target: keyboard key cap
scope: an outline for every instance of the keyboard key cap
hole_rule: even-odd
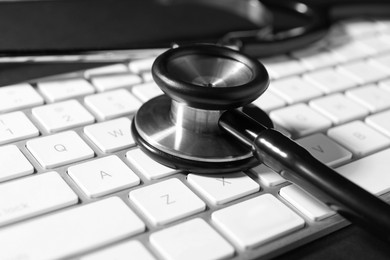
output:
[[[14,145],[9,145],[0,147],[0,182],[34,173],[34,169],[30,162],[26,158],[18,148]]]
[[[314,87],[309,83],[305,81],[300,77],[290,77],[292,78],[287,78],[279,80],[273,82],[269,89],[271,91],[279,96],[284,99],[287,103],[291,104],[300,102],[308,100],[322,95],[322,92],[318,89]]]
[[[314,48],[304,48],[306,49],[296,51],[292,53],[292,56],[300,60],[304,66],[308,68],[309,69],[313,70],[325,67],[328,67],[336,65],[339,61],[338,60],[334,53],[329,52],[321,48],[316,47]]]
[[[0,243],[3,247],[0,251],[0,259],[55,259],[64,258],[109,244],[142,232],[145,230],[145,225],[128,207],[123,201],[116,197],[112,197],[101,201],[70,209],[56,214],[50,215],[3,229],[0,233]]]
[[[341,94],[334,94],[325,97],[314,100],[309,103],[311,107],[330,119],[335,124],[341,124],[350,121],[354,120],[359,119],[369,114],[368,109],[352,100],[347,98]]]
[[[23,112],[19,111],[1,115],[0,116],[0,144],[3,144],[28,138],[37,136],[39,135],[39,131],[31,122]]]
[[[234,174],[230,174],[225,176],[221,175],[215,176],[210,176],[191,174],[187,175],[187,179],[191,186],[193,187],[209,201],[215,205],[220,204],[224,204],[231,201],[245,196],[253,193],[259,191],[260,187],[258,184],[249,177],[243,173],[236,173]]]
[[[327,135],[353,153],[355,156],[360,157],[370,154],[385,148],[390,145],[390,139],[386,137],[381,134],[360,121],[355,121],[350,123],[329,129]]]
[[[271,119],[277,124],[284,128],[291,133],[294,137],[298,137],[311,134],[317,132],[324,130],[332,126],[332,122],[331,121],[313,110],[304,104],[296,104],[288,107],[273,111],[270,114]]]
[[[133,85],[141,83],[141,79],[138,75],[126,73],[126,74],[103,75],[99,76],[95,76],[91,78],[91,80],[92,84],[96,87],[99,92],[102,92],[115,89],[117,88],[133,86]]]
[[[303,74],[303,79],[309,82],[315,86],[319,88],[326,93],[332,93],[341,91],[357,86],[356,82],[350,78],[338,72],[332,68],[328,68],[319,70]]]
[[[69,132],[64,132],[31,140],[26,142],[26,147],[40,164],[43,168],[49,169],[61,166],[86,159],[94,157],[94,152],[76,133],[72,131],[67,131]]]
[[[161,89],[157,86],[157,84],[153,82],[148,82],[150,83],[145,83],[137,85],[132,88],[132,93],[143,102],[145,102],[153,98],[164,94]]]
[[[224,259],[233,256],[234,252],[234,248],[220,235],[203,220],[198,218],[191,220],[163,230],[156,232],[150,236],[150,242],[165,259],[178,260],[185,259],[189,260],[191,259],[195,260],[200,259]]]
[[[87,124],[93,123],[95,119],[78,101],[74,100],[70,100],[38,107],[32,109],[32,114],[45,129],[48,132],[52,133],[61,131],[80,126]]]
[[[285,205],[270,194],[265,194],[217,211],[212,214],[212,220],[219,230],[241,249],[252,248],[290,233],[303,227],[305,223],[303,219]]]
[[[365,121],[365,122],[372,127],[378,131],[384,134],[389,137],[390,137],[390,110],[389,110],[367,117]]]
[[[146,71],[148,72],[143,72],[141,75],[143,81],[146,82],[152,82],[153,80],[153,75],[151,71]]]
[[[287,181],[279,174],[269,168],[263,164],[261,164],[251,169],[251,171],[260,181],[260,182],[266,186],[271,187],[286,183]]]
[[[140,242],[134,240],[132,241],[127,241],[114,246],[112,246],[103,250],[89,254],[80,258],[80,260],[105,260],[109,259],[122,260],[128,260],[130,255],[132,259],[143,260],[157,260],[153,256]]]
[[[309,136],[296,140],[298,144],[299,144],[305,148],[317,159],[323,163],[331,167],[339,166],[339,165],[349,161],[352,157],[352,153],[347,150],[339,145],[329,138],[322,134],[316,134]]]
[[[384,53],[390,51],[390,39],[389,35],[385,35],[377,34],[367,38],[360,39],[360,42],[367,46],[375,51],[375,54],[379,54]]]
[[[258,98],[254,101],[253,100],[253,104],[257,106],[263,110],[267,112],[285,106],[286,102],[282,99],[269,91],[267,91],[264,93]]]
[[[156,58],[157,57],[152,57],[148,58],[135,60],[132,60],[129,64],[129,68],[131,72],[138,74],[143,72],[146,71],[150,71],[152,67],[153,63]]]
[[[141,103],[125,89],[120,89],[93,95],[85,97],[85,103],[100,120],[105,120],[133,113],[140,107]]]
[[[366,84],[378,81],[387,77],[388,73],[384,70],[379,67],[369,63],[365,61],[359,61],[355,62],[341,65],[336,70],[345,75],[350,77],[355,80],[360,84]]]
[[[5,183],[0,186],[0,225],[4,225],[10,223],[23,219],[38,215],[75,204],[78,202],[78,197],[60,176],[55,172],[49,172]]]
[[[206,204],[201,200],[188,188],[180,181],[176,177],[168,180],[130,191],[129,196],[130,201],[136,205],[152,223],[154,225],[163,225],[205,210]]]
[[[128,71],[127,67],[123,64],[115,64],[111,65],[105,66],[89,69],[84,72],[84,76],[87,78],[98,75],[111,74],[123,73],[128,72]]]
[[[379,29],[380,25],[376,23],[372,20],[364,19],[351,19],[353,20],[348,20],[341,23],[342,30],[344,30],[344,32],[350,36],[355,37],[361,38],[362,36],[366,37],[379,31]]]
[[[95,198],[119,191],[120,190],[138,185],[140,181],[139,177],[122,161],[116,156],[112,155],[112,156],[105,157],[84,163],[69,167],[67,172],[70,176],[86,195],[91,198]]]
[[[388,174],[390,153],[390,148],[350,163],[346,165],[340,167],[336,169],[337,172],[372,193],[378,196],[386,193],[390,191],[390,175]]]
[[[18,84],[20,85],[4,86],[0,88],[0,112],[8,112],[10,111],[43,104],[44,102],[43,98],[35,91],[31,85],[27,84]]]
[[[350,38],[346,37],[339,37],[331,42],[328,47],[327,47],[330,52],[334,53],[336,58],[340,61],[347,62],[354,60],[361,59],[369,56],[375,53],[372,49],[365,45],[357,41],[351,40]]]
[[[259,60],[265,65],[265,66],[272,79],[278,79],[284,77],[296,75],[298,75],[306,71],[306,69],[304,65],[299,61],[294,59],[287,56],[282,55],[276,57],[264,59]]]
[[[178,171],[172,169],[161,164],[157,162],[149,157],[139,149],[132,149],[126,153],[126,157],[129,162],[136,172],[139,173],[145,177],[150,180],[155,179],[161,178],[172,174]]]
[[[364,106],[370,110],[370,112],[374,113],[390,108],[390,93],[377,87],[374,84],[369,86],[361,87],[357,89],[350,90],[346,92],[347,97],[352,99]]]
[[[301,189],[297,186],[293,185],[291,185],[281,188],[280,192],[279,192],[281,196],[299,211],[312,221],[320,221],[335,214],[335,212],[331,210],[324,204],[308,193]]]
[[[388,92],[390,91],[390,79],[388,79],[378,82],[378,86],[382,89]]]
[[[48,101],[53,102],[61,101],[67,99],[72,98],[83,95],[95,93],[93,86],[84,79],[76,78],[78,79],[63,79],[54,81],[50,81],[42,82],[37,83],[38,88]]]
[[[135,144],[130,131],[131,125],[131,121],[127,118],[119,118],[113,120],[99,123],[84,127],[84,132],[89,139],[102,151],[105,153],[109,153],[121,150],[129,147]]]
[[[370,58],[370,63],[380,66],[383,69],[388,72],[390,72],[390,54],[385,54],[387,55],[382,55]]]

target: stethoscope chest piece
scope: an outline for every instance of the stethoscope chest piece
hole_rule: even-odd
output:
[[[145,103],[138,111],[133,121],[132,128],[133,137],[143,151],[159,162],[173,168],[177,168],[193,172],[206,173],[221,173],[232,172],[250,168],[258,164],[257,160],[253,155],[252,150],[246,146],[241,144],[222,131],[218,125],[219,118],[224,111],[237,108],[241,109],[258,97],[265,91],[269,83],[268,75],[264,67],[257,61],[233,50],[213,45],[195,45],[171,49],[159,56],[153,64],[152,71],[154,79],[159,86],[166,94],[152,99]],[[256,113],[258,117],[264,117],[265,121],[270,122],[266,114],[259,109]]]

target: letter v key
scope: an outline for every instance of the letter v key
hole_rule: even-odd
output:
[[[326,136],[322,134],[315,134],[310,136],[309,136],[296,140],[299,144],[310,151],[312,155],[322,162],[332,167],[338,166],[350,160],[353,154],[347,150],[339,145],[335,142]]]

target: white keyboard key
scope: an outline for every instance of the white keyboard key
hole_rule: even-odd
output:
[[[0,144],[3,144],[28,138],[37,136],[39,135],[39,131],[31,122],[23,112],[19,111],[1,115],[0,116]]]
[[[138,98],[142,101],[145,102],[153,98],[164,94],[162,90],[159,88],[155,82],[148,82],[150,83],[146,83],[134,86],[132,89],[132,93]]]
[[[258,98],[254,101],[253,100],[253,104],[257,106],[263,110],[267,112],[285,106],[286,102],[282,99],[269,91],[267,91],[264,93]]]
[[[26,175],[34,173],[34,168],[19,149],[14,145],[4,146],[0,147],[0,182]]]
[[[389,137],[390,137],[390,110],[388,110],[383,112],[367,117],[365,121],[365,122],[372,127],[378,131],[384,134]]]
[[[186,177],[191,186],[193,187],[209,201],[215,205],[220,204],[224,204],[231,201],[245,196],[253,193],[259,191],[260,187],[258,184],[249,177],[243,173],[235,173],[235,174],[212,176],[198,175],[194,174],[190,174]]]
[[[225,235],[235,244],[241,249],[252,248],[290,233],[303,227],[305,223],[303,219],[285,205],[270,194],[265,194],[217,211],[212,214],[212,220],[221,232]]]
[[[102,151],[105,153],[109,153],[117,151],[123,149],[127,148],[135,144],[130,130],[131,126],[131,121],[127,118],[120,118],[116,119],[91,125],[84,128],[84,132],[89,139]]]
[[[141,79],[138,75],[126,73],[126,74],[103,75],[99,76],[95,76],[91,78],[91,80],[92,84],[96,87],[98,91],[102,92],[115,89],[117,88],[133,86],[133,85],[141,83]]]
[[[125,89],[119,89],[108,92],[97,94],[90,96],[85,97],[85,103],[100,120],[106,120],[136,112],[139,107],[140,107],[141,103]]]
[[[139,149],[132,149],[126,153],[126,157],[129,162],[136,172],[139,173],[145,177],[150,180],[155,179],[161,178],[172,174],[176,172],[176,170],[172,169],[161,164],[157,162],[149,157]]]
[[[0,112],[6,112],[10,111],[43,104],[44,102],[43,98],[35,91],[31,85],[27,84],[18,84],[20,85],[5,86],[0,88]]]
[[[3,229],[0,233],[0,243],[3,247],[0,251],[0,259],[58,259],[66,258],[79,253],[98,248],[104,245],[115,242],[135,234],[143,232],[145,228],[144,224],[128,207],[123,201],[116,197],[112,197],[101,201],[74,208],[55,214],[46,216],[27,222]]]
[[[95,119],[78,101],[74,100],[67,100],[69,101],[64,101],[34,108],[32,110],[32,114],[45,129],[48,132],[52,133],[61,131],[76,127],[87,124],[93,123]]]
[[[84,72],[84,76],[87,78],[89,78],[93,76],[105,74],[112,74],[123,73],[128,72],[128,71],[127,67],[123,64],[115,64],[111,65],[100,67],[89,69]]]
[[[388,73],[390,70],[390,54],[385,54],[387,55],[382,55],[374,57],[372,57],[369,62],[379,66],[383,69],[387,71]]]
[[[13,222],[52,211],[72,205],[76,204],[78,201],[78,197],[60,176],[57,172],[49,172],[5,183],[0,186],[0,225],[4,225]]]
[[[299,61],[294,59],[287,56],[282,55],[275,57],[266,59],[262,59],[260,60],[265,66],[270,75],[271,78],[276,79],[283,77],[302,74],[302,73],[306,71],[306,69],[303,64]]]
[[[390,175],[388,174],[388,170],[390,166],[390,149],[386,149],[386,150],[376,153],[345,165],[338,168],[335,170],[342,175],[363,188],[374,194],[378,196],[386,193],[390,191]]]
[[[311,107],[330,119],[331,119],[334,124],[339,124],[354,120],[359,119],[369,114],[368,109],[352,100],[347,98],[341,94],[334,94],[325,97],[314,100],[309,103]]]
[[[362,87],[347,91],[346,94],[349,98],[353,99],[357,102],[366,107],[373,113],[390,108],[390,93],[377,87],[373,85]]]
[[[146,71],[150,71],[154,62],[154,60],[157,58],[155,57],[152,57],[148,58],[136,60],[132,60],[129,64],[129,67],[130,71],[137,74]]]
[[[224,259],[233,256],[234,252],[234,248],[220,235],[202,219],[197,218],[154,233],[150,237],[150,241],[164,259],[177,260],[185,259],[189,260],[208,259]]]
[[[353,153],[355,156],[360,157],[370,154],[385,148],[390,145],[390,139],[386,137],[381,134],[360,121],[355,121],[350,123],[329,129],[327,135]]]
[[[151,71],[147,72],[143,72],[141,75],[142,78],[144,82],[149,82],[153,81],[153,75]]]
[[[375,53],[372,49],[368,47],[368,46],[356,41],[352,40],[347,37],[341,37],[336,40],[335,40],[330,44],[329,49],[330,52],[334,53],[338,60],[346,62],[358,59],[364,58],[371,55]]]
[[[285,187],[281,188],[280,192],[279,192],[281,196],[299,211],[312,221],[319,221],[324,219],[335,214],[335,212],[331,210],[324,204],[308,193],[307,193],[298,187],[294,185],[290,185]]]
[[[384,90],[388,92],[390,91],[390,79],[385,80],[381,81],[378,84],[379,87]]]
[[[390,51],[390,39],[389,35],[385,35],[377,34],[378,35],[373,35],[372,37],[360,39],[360,42],[366,45],[375,51],[375,54],[379,54],[384,53]]]
[[[323,69],[315,71],[304,74],[303,78],[326,93],[332,93],[345,90],[356,86],[358,84],[353,80],[338,72],[332,68]]]
[[[140,209],[153,225],[163,225],[205,210],[206,204],[201,200],[187,187],[179,180],[174,178],[164,181],[131,191],[130,190],[129,197],[130,201],[136,205],[136,207]]]
[[[74,181],[88,197],[93,198],[100,197],[120,190],[138,185],[140,181],[139,177],[122,161],[117,156],[113,155],[111,156],[105,157],[72,166],[68,168],[68,173]]]
[[[253,168],[252,168],[251,172],[260,180],[260,182],[266,186],[271,187],[286,183],[288,181],[282,177],[282,176],[266,166],[263,164],[261,164],[257,166]]]
[[[87,94],[91,94],[95,92],[93,86],[84,79],[60,79],[62,80],[42,82],[37,83],[38,88],[48,101],[55,102]]]
[[[49,169],[65,165],[71,163],[94,157],[94,152],[76,133],[72,131],[67,131],[69,132],[64,132],[31,140],[26,142],[26,147],[32,154],[42,167]]]
[[[339,145],[329,138],[322,134],[315,134],[310,136],[309,136],[296,140],[298,144],[299,144],[309,151],[314,157],[323,163],[331,167],[339,166],[339,165],[344,163],[348,161],[352,158],[352,153],[347,150]]]
[[[315,48],[309,48],[301,50],[296,51],[292,53],[292,56],[300,60],[305,67],[312,70],[321,68],[325,67],[329,67],[335,65],[339,62],[335,56],[335,54],[327,51],[323,49],[317,47]]]
[[[277,124],[281,126],[291,133],[293,137],[297,137],[307,135],[324,130],[332,126],[332,122],[320,114],[316,112],[304,104],[297,104],[292,106],[273,111],[270,114],[271,119]]]
[[[366,62],[367,61],[357,61],[359,62],[355,62],[341,65],[336,70],[345,75],[350,77],[355,80],[360,84],[366,84],[381,80],[387,77],[388,73],[384,70],[377,66],[374,66],[374,64]]]
[[[352,20],[348,20],[344,22],[341,23],[342,30],[350,36],[360,37],[364,36],[367,37],[367,35],[373,34],[378,31],[380,26],[372,20],[360,19],[354,19]]]
[[[281,97],[290,104],[296,103],[308,100],[317,97],[321,96],[323,94],[319,89],[314,87],[309,82],[305,81],[300,77],[290,77],[292,78],[287,78],[275,81],[273,81],[269,89],[271,91]]]
[[[87,255],[80,258],[80,260],[105,260],[109,259],[122,260],[128,260],[130,256],[132,259],[143,260],[155,260],[154,256],[139,242],[134,240],[132,241],[127,241],[119,244]]]

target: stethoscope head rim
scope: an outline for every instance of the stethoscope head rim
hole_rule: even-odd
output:
[[[261,95],[267,88],[269,84],[269,77],[265,68],[259,61],[232,49],[224,47],[206,44],[196,44],[198,45],[184,46],[177,48],[173,48],[160,55],[155,61],[152,67],[152,72],[154,80],[164,92],[174,100],[192,107],[211,110],[225,110],[240,107],[251,102]],[[206,78],[209,76],[203,74],[214,75],[220,71],[222,78],[226,77],[231,79],[231,76],[238,71],[230,71],[232,66],[237,70],[241,70],[245,79],[234,79],[234,85],[230,84],[226,87],[203,86],[196,82],[196,78]],[[209,72],[204,68],[204,63],[212,67]],[[195,68],[193,67],[198,61],[199,66]],[[216,60],[220,64],[213,64]],[[225,66],[227,70],[220,70]],[[184,79],[182,75],[187,75]],[[199,70],[203,71],[198,73]],[[187,76],[192,73],[193,75]]]

